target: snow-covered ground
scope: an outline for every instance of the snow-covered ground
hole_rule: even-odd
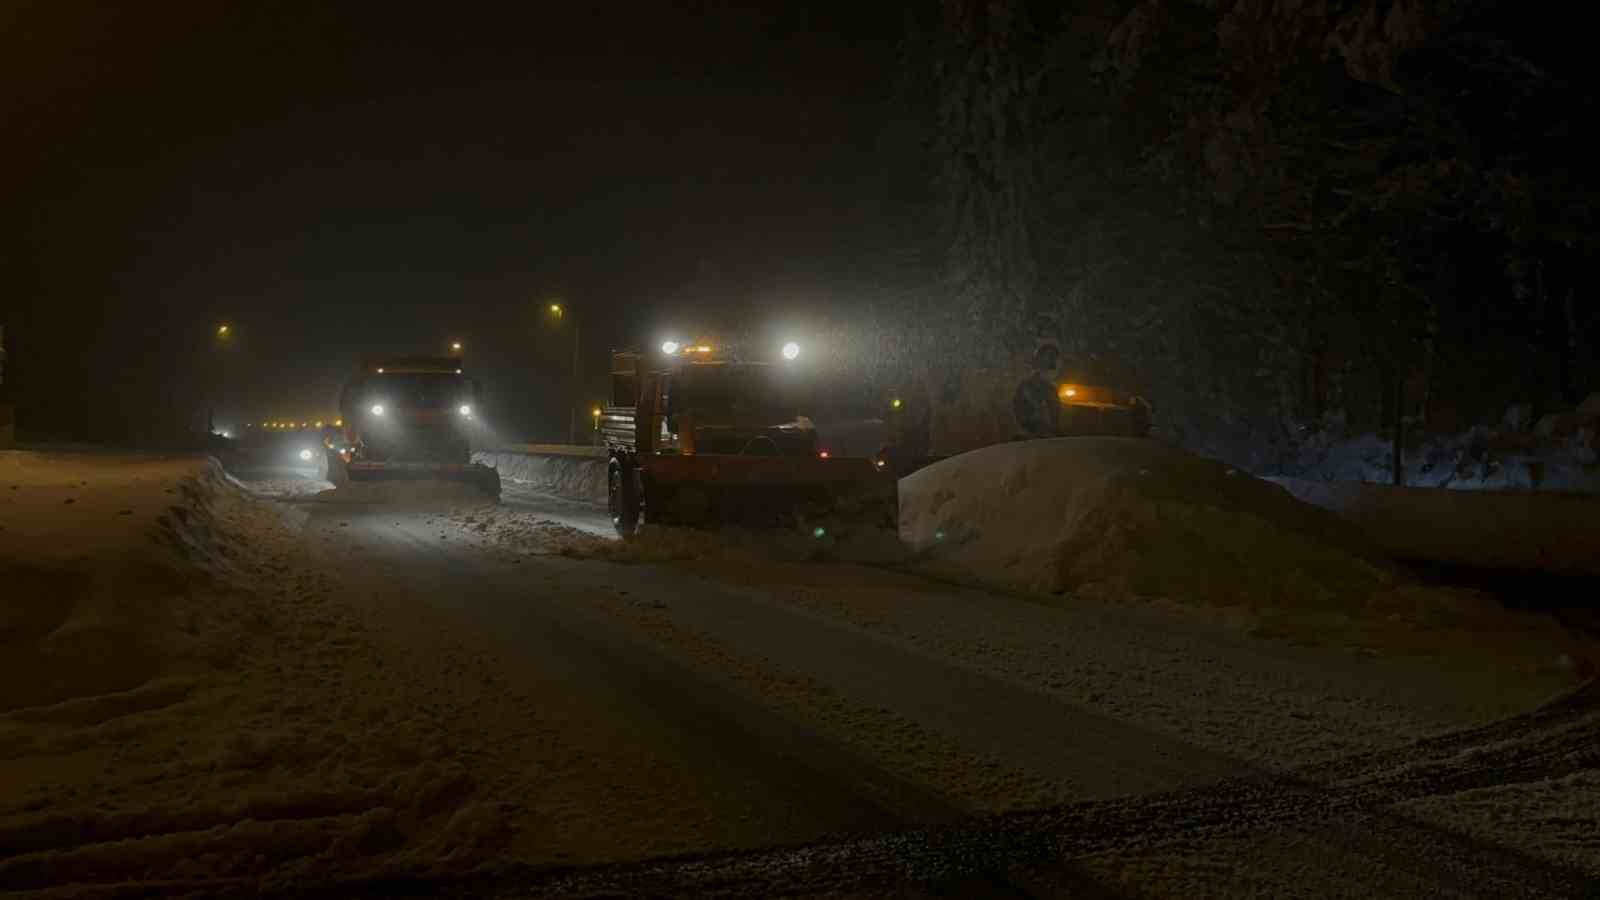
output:
[[[504,840],[507,818],[480,788],[484,775],[471,764],[472,730],[461,726],[447,688],[422,679],[418,662],[381,648],[336,598],[333,578],[304,566],[295,511],[251,499],[208,460],[17,452],[0,454],[0,763],[0,891],[47,889],[75,883],[270,887],[359,874],[457,871],[494,854]]]
[[[1486,609],[1474,598],[1408,595],[1315,511],[1183,461],[1159,477],[1126,472],[1102,486],[1067,482],[1047,460],[1020,466],[1029,488],[1009,495],[979,480],[940,479],[973,547],[990,534],[1063,526],[1060,509],[1098,515],[1113,539],[1062,593],[953,586],[942,564],[1010,559],[988,552],[859,566],[789,537],[665,530],[625,544],[608,534],[604,508],[510,486],[499,505],[444,484],[425,498],[406,485],[340,492],[302,473],[273,473],[238,484],[200,459],[0,453],[0,585],[11,585],[0,612],[0,773],[0,890],[96,883],[136,890],[247,891],[383,876],[422,877],[505,866],[618,862],[933,824],[1066,802],[1097,802],[1279,774],[1341,784],[1366,772],[1304,773],[1361,754],[1384,753],[1523,712],[1574,684],[1583,648],[1542,617]],[[1502,785],[1505,797],[1460,791],[1405,794],[1408,813],[1600,874],[1600,846],[1495,818],[1509,808],[1561,822],[1583,812],[1581,772],[1561,771],[1551,787]],[[1236,530],[1164,559],[1156,594],[1118,568],[1172,528]],[[1138,853],[1116,860],[1115,882],[1177,863]],[[1100,474],[1170,463],[1110,448]],[[979,513],[967,489],[1016,498],[1006,514]],[[1220,546],[1243,571],[1216,576],[1197,564]],[[934,521],[912,505],[910,533]]]

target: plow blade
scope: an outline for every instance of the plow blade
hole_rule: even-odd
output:
[[[348,479],[353,482],[396,481],[447,481],[472,485],[490,497],[498,497],[500,493],[500,480],[497,470],[478,464],[464,464],[394,461],[373,462],[365,461],[351,461],[345,468]]]
[[[652,459],[644,475],[645,521],[658,524],[700,526],[735,524],[760,528],[796,528],[829,535],[842,534],[866,528],[896,530],[898,517],[897,480],[864,459],[695,455]]]

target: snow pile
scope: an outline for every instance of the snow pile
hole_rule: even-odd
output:
[[[517,815],[482,786],[493,776],[475,769],[453,685],[441,684],[434,661],[398,657],[339,605],[335,581],[292,563],[299,548],[292,507],[258,502],[229,481],[214,461],[82,454],[0,453],[0,754],[6,773],[0,797],[0,892],[51,888],[83,893],[92,885],[160,883],[159,891],[240,891],[327,882],[329,878],[462,871],[498,854]]]
[[[0,611],[0,712],[124,692],[161,677],[174,677],[226,666],[257,626],[235,591],[218,591],[206,573],[227,571],[241,546],[237,537],[218,527],[219,496],[225,480],[216,464],[200,461],[120,460],[113,466],[95,466],[93,461],[70,457],[63,466],[42,453],[0,453],[0,479],[5,527],[0,532],[0,582],[7,585]],[[188,565],[191,555],[201,569]]]
[[[1296,501],[1283,489],[1223,465],[1148,440],[1106,438],[1068,438],[997,445],[945,460],[901,480],[901,536],[936,563],[1001,587],[1036,593],[1104,591],[1209,604],[1358,606],[1374,601],[1392,582],[1387,572],[1367,556],[1358,537],[1331,514]]]

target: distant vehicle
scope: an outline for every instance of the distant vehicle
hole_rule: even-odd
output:
[[[613,523],[621,535],[633,535],[641,522],[690,525],[740,524],[800,528],[817,538],[862,526],[895,529],[897,520],[897,482],[867,458],[837,458],[819,444],[812,422],[805,416],[807,382],[796,343],[785,344],[773,359],[746,357],[736,349],[705,342],[683,345],[669,341],[656,354],[627,351],[613,353],[611,404],[602,411],[599,427],[608,452],[608,501]]]
[[[1136,437],[1148,437],[1151,427],[1151,408],[1144,399],[1109,387],[1062,382],[1057,385],[1056,392],[1059,403],[1056,424],[1059,436],[1079,436],[1102,435]]]
[[[330,481],[390,479],[435,479],[458,480],[474,484],[492,496],[498,496],[501,487],[496,470],[472,463],[469,436],[477,414],[476,382],[464,375],[460,357],[420,357],[372,356],[363,360],[357,374],[347,383],[340,396],[342,439],[327,448]]]
[[[929,455],[908,447],[903,437],[902,404],[898,398],[891,399],[885,421],[887,438],[876,457],[879,467],[902,477],[953,455],[1008,441],[1090,436],[1149,437],[1152,425],[1152,408],[1142,397],[1110,387],[1050,379],[1040,379],[1033,385],[1020,386],[1014,404],[1014,424],[1021,426],[1007,436],[995,431],[945,449],[945,454]]]

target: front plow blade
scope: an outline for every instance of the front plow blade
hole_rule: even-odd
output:
[[[861,529],[896,530],[898,514],[897,483],[893,476],[880,471],[867,460],[849,459],[828,460],[790,457],[693,456],[653,459],[645,477],[645,519],[652,524],[699,526],[741,525],[746,527],[796,529],[818,536],[840,537]]]
[[[472,485],[489,497],[498,498],[502,488],[497,470],[478,464],[447,464],[412,462],[358,462],[350,462],[346,468],[348,479],[354,482],[399,481],[446,481]]]

